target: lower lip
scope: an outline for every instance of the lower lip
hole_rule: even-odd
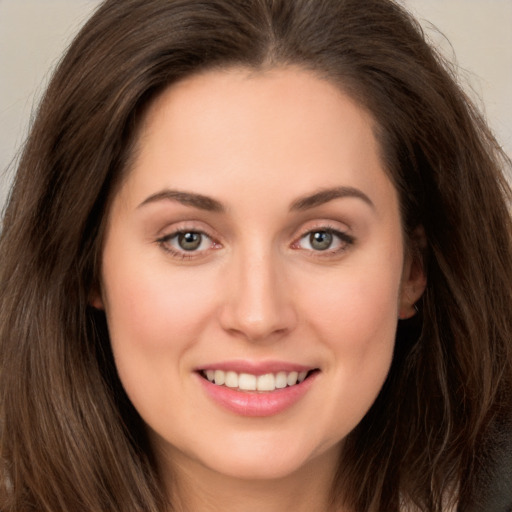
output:
[[[307,393],[319,373],[315,372],[299,384],[270,392],[262,392],[240,391],[224,386],[215,385],[199,375],[197,375],[204,389],[210,398],[219,405],[228,410],[240,416],[253,417],[262,417],[276,415],[286,410],[294,405]]]

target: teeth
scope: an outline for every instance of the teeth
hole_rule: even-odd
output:
[[[214,382],[219,385],[223,385],[225,382],[225,372],[220,370],[215,370],[214,375]]]
[[[271,391],[275,390],[275,376],[272,374],[264,374],[266,375],[262,375],[257,378],[257,390],[260,391]]]
[[[243,373],[239,375],[238,380],[238,385],[239,389],[249,391],[253,391],[257,389],[257,380],[256,376],[250,374],[244,373]]]
[[[299,372],[294,371],[290,372],[286,372],[282,371],[275,374],[271,373],[258,376],[246,373],[239,374],[233,371],[211,370],[207,370],[202,373],[209,381],[217,385],[224,385],[230,388],[246,391],[273,391],[276,389],[282,389],[303,382],[308,373],[307,371]]]
[[[298,372],[293,371],[288,374],[287,381],[288,386],[292,386],[292,385],[296,384],[298,377]]]
[[[299,383],[300,383],[305,380],[306,377],[308,372],[307,371],[303,371],[303,372],[298,373],[298,377],[297,379]]]
[[[287,385],[287,373],[283,372],[279,372],[276,376],[275,381],[275,386],[277,389],[281,389],[286,387]]]
[[[225,375],[225,380],[224,384],[228,387],[233,388],[238,388],[238,374],[232,371],[228,371]]]

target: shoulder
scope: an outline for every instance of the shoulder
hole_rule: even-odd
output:
[[[512,512],[512,420],[497,422],[492,428],[485,447],[479,477],[472,498],[471,508],[467,508],[468,512]]]

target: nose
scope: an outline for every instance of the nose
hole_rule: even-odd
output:
[[[231,261],[226,284],[223,293],[223,301],[220,313],[220,322],[224,330],[233,335],[255,342],[271,341],[286,335],[294,329],[297,323],[297,315],[291,292],[288,286],[285,274],[277,256],[272,257],[270,253],[264,254],[260,249],[259,254],[243,257],[242,255],[235,261]]]

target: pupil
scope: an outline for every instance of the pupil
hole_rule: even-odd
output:
[[[324,231],[321,231],[310,234],[310,243],[313,248],[320,251],[327,250],[331,246],[333,237],[331,233]]]
[[[196,250],[200,246],[201,242],[201,235],[198,233],[189,232],[187,233],[182,233],[178,235],[178,241],[179,245],[183,250],[188,251]]]

